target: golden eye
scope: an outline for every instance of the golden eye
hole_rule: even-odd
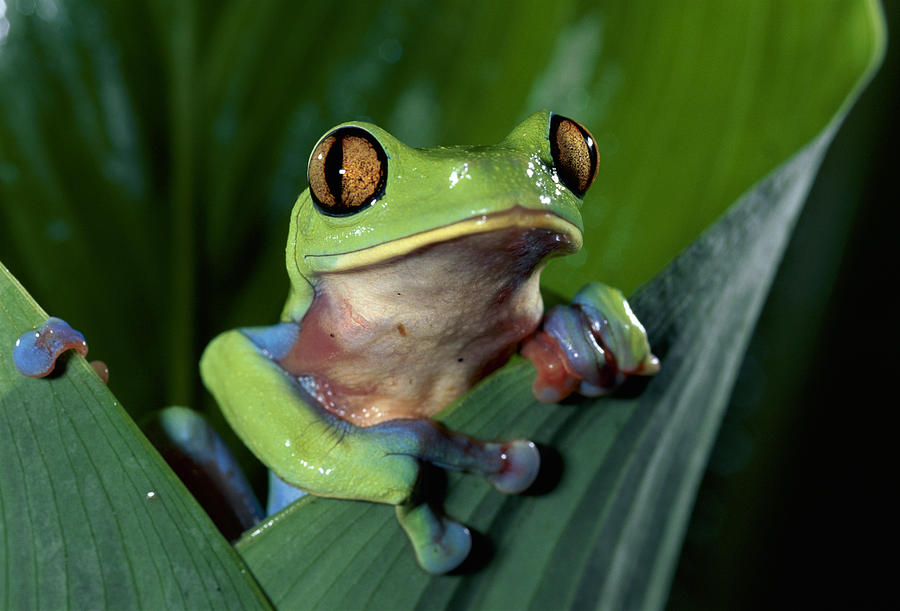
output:
[[[329,216],[345,216],[357,213],[372,204],[383,194],[387,171],[387,158],[383,148],[371,134],[361,128],[345,127],[330,133],[319,142],[311,155],[308,168],[308,180],[313,202],[320,211]]]
[[[551,118],[549,137],[552,157],[559,176],[565,186],[578,196],[582,197],[595,179],[598,168],[598,161],[595,142],[589,131],[576,121],[554,114]]]

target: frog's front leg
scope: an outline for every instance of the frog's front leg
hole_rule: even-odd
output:
[[[645,329],[633,313],[627,301],[620,291],[600,283],[590,283],[578,292],[569,306],[555,306],[546,315],[541,329],[522,346],[522,354],[534,363],[538,372],[533,387],[535,397],[544,402],[558,402],[575,391],[586,396],[599,396],[612,391],[625,380],[626,375],[654,375],[659,369],[659,360],[651,352]]]
[[[356,427],[323,408],[314,397],[305,378],[289,375],[278,363],[296,343],[300,326],[288,322],[270,327],[244,329],[223,334],[210,343],[201,360],[201,374],[235,431],[260,459],[289,484],[321,496],[372,501],[396,505],[398,517],[413,544],[420,564],[431,573],[450,571],[465,559],[472,543],[467,529],[437,514],[416,496],[422,462],[485,476],[501,492],[514,493],[526,489],[536,477],[540,460],[535,446],[524,439],[488,444],[451,432],[428,420],[396,420],[369,427]]]
[[[391,420],[370,428],[354,428],[354,433],[389,455],[405,456],[418,462],[423,461],[444,468],[463,471],[483,476],[499,491],[508,494],[516,494],[527,489],[538,475],[540,458],[534,443],[521,439],[497,443],[479,441],[466,436],[454,433],[427,419]],[[435,512],[428,498],[420,498],[412,487],[409,497],[396,506],[397,517],[412,543],[420,565],[430,573],[441,574],[457,567],[468,556],[471,546],[471,536],[467,528]]]

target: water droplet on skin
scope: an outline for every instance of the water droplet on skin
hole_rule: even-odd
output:
[[[88,346],[83,335],[63,320],[52,316],[42,325],[38,329],[25,332],[16,340],[12,354],[14,364],[19,372],[25,376],[38,378],[47,376],[54,370],[57,359],[67,350],[74,349],[84,356],[88,354]]]

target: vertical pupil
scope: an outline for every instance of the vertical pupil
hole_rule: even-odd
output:
[[[327,154],[324,164],[324,174],[328,188],[337,204],[343,203],[343,176],[341,172],[343,168],[343,137],[337,137]]]
[[[583,126],[573,120],[554,114],[551,125],[551,152],[562,182],[578,196],[582,197],[594,180],[597,170],[597,153],[595,144],[591,135]]]
[[[336,217],[352,215],[366,208],[384,194],[387,170],[387,157],[383,148],[371,134],[360,128],[346,126],[337,128],[322,138],[310,159],[308,168],[309,192],[315,206],[323,215]]]

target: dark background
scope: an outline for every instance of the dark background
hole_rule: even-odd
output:
[[[895,505],[888,500],[897,490],[895,413],[898,402],[891,386],[900,369],[897,349],[899,300],[894,284],[898,278],[896,243],[900,217],[897,161],[900,49],[891,35],[900,29],[900,6],[886,1],[884,8],[890,37],[883,66],[850,113],[827,154],[777,276],[746,357],[695,506],[670,597],[671,609],[757,608],[783,606],[895,604],[898,598],[885,592],[894,581]]]

